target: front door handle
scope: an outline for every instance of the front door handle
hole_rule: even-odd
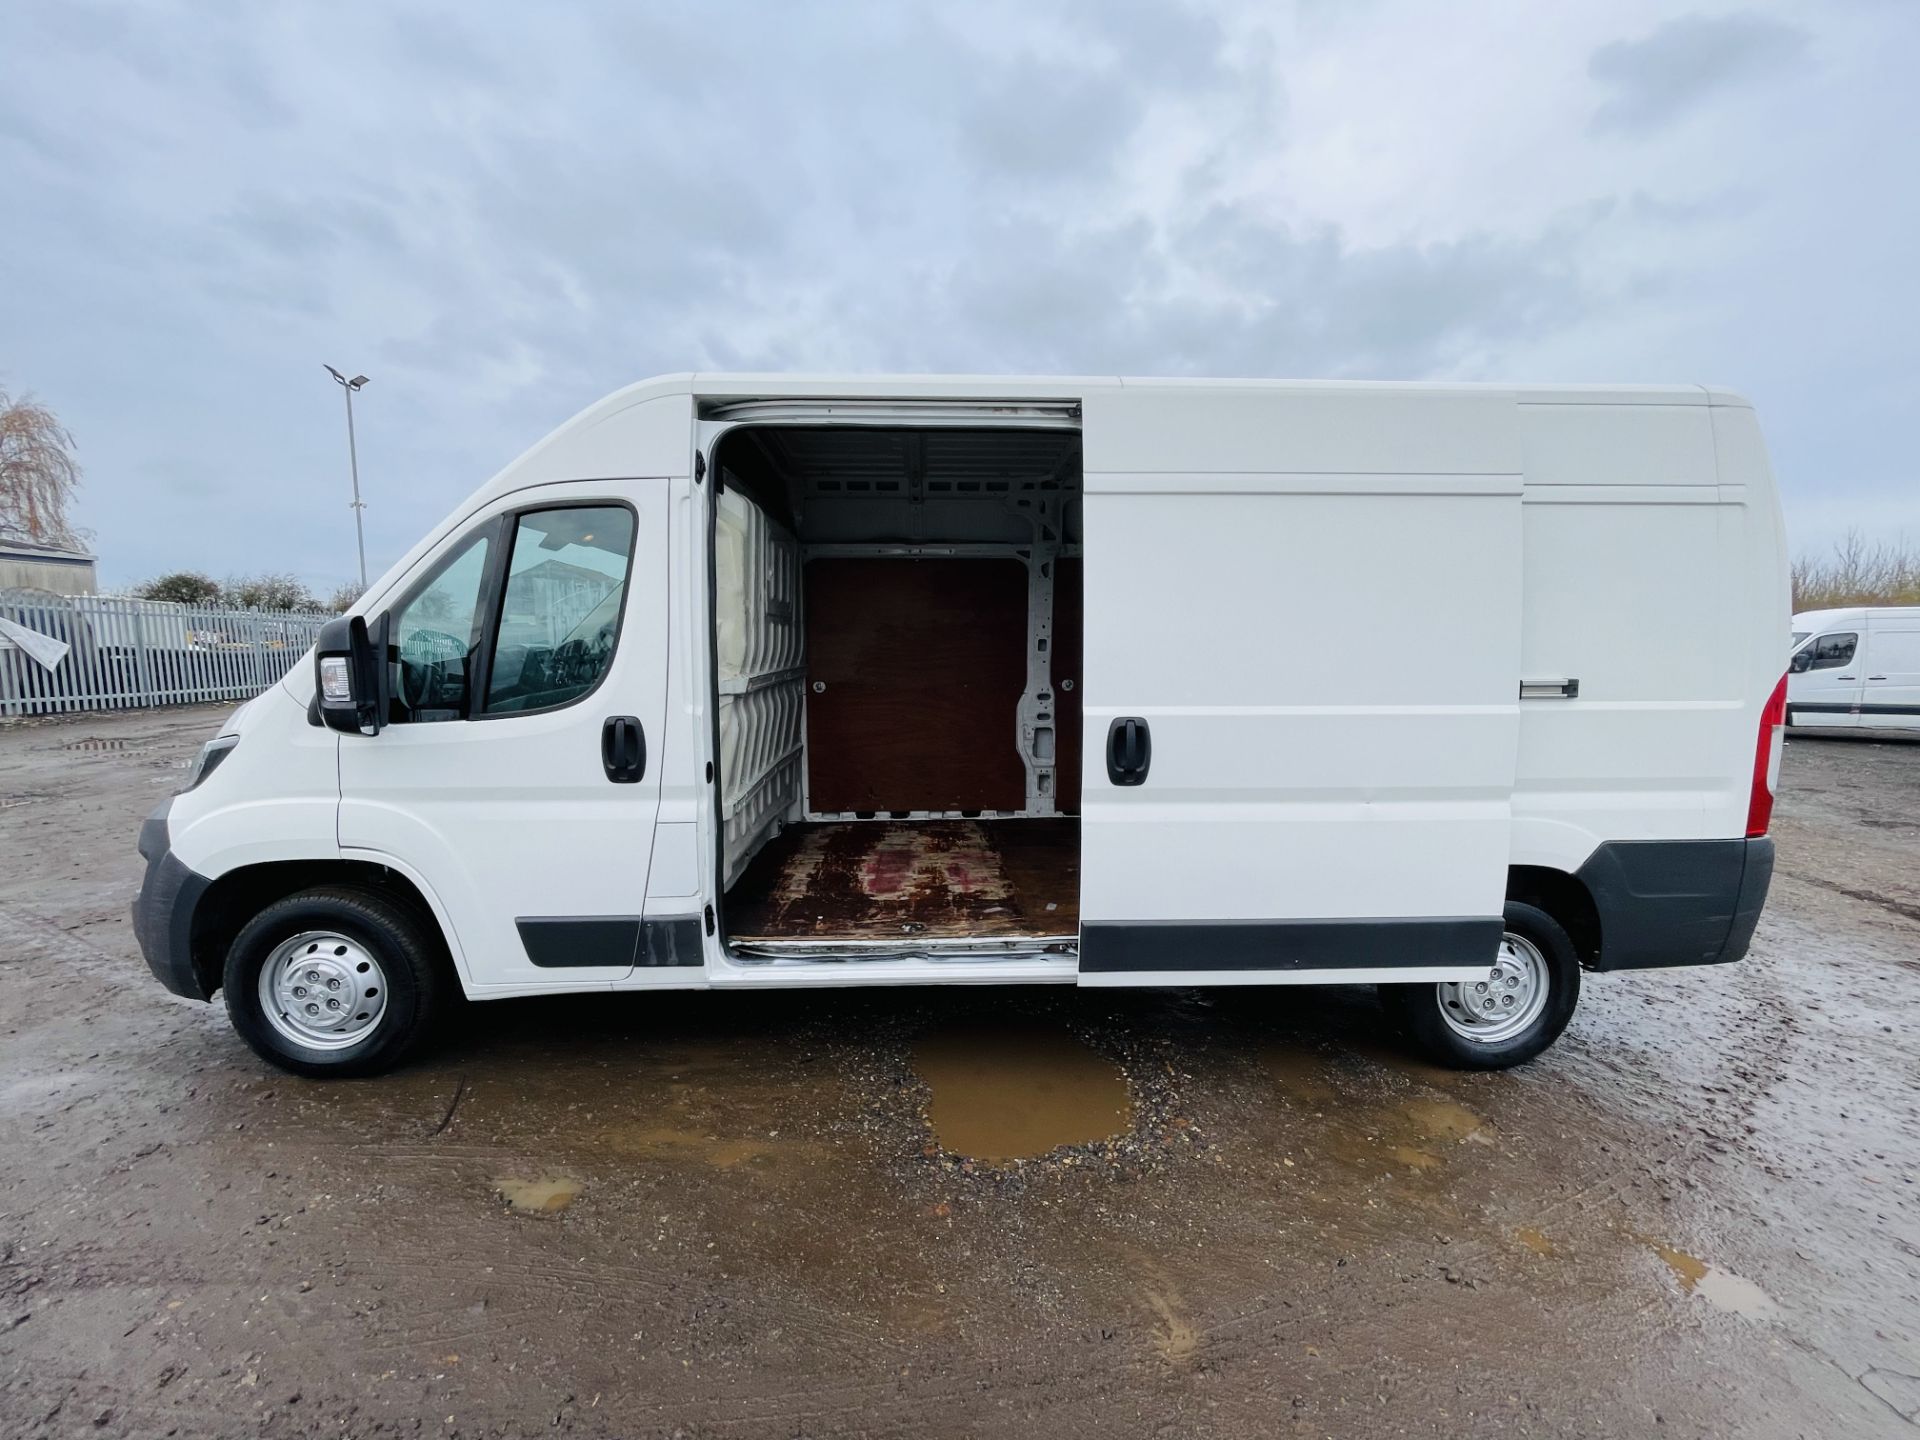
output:
[[[607,778],[614,783],[636,783],[643,779],[646,768],[646,747],[643,727],[636,716],[612,716],[604,722],[602,734],[602,759]]]
[[[1136,717],[1121,717],[1111,721],[1107,743],[1107,764],[1110,781],[1117,786],[1139,786],[1145,781],[1151,762],[1151,735],[1146,719]]]

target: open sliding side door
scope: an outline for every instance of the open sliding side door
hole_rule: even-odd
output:
[[[1093,392],[1085,400],[1085,683],[1081,984],[1132,985],[1467,979],[1487,968],[1499,948],[1518,734],[1522,469],[1513,396],[1501,392],[1152,384]]]

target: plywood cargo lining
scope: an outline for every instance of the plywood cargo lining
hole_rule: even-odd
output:
[[[760,851],[725,899],[728,937],[743,944],[776,940],[905,940],[1076,936],[1078,931],[1079,821],[1074,818],[816,822],[792,826]]]
[[[1027,682],[1029,571],[1017,558],[837,558],[810,560],[804,567],[805,620],[807,809],[816,813],[938,811],[1021,811],[1027,808],[1027,773],[1018,744],[1020,705]]]

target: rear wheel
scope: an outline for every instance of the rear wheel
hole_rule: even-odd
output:
[[[1565,1029],[1578,1001],[1581,971],[1571,938],[1550,915],[1534,906],[1513,901],[1505,907],[1502,944],[1486,976],[1454,983],[1380,986],[1381,1002],[1403,1031],[1430,1060],[1458,1069],[1500,1069],[1522,1063],[1547,1049]]]
[[[236,1031],[263,1059],[295,1073],[314,1077],[371,1075],[397,1066],[429,1034],[455,982],[445,969],[437,936],[410,910],[368,890],[332,888],[301,892],[268,906],[241,931],[228,951],[223,984],[230,1019]]]

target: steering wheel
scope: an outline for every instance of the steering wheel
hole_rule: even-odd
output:
[[[448,690],[447,668],[452,654],[458,651],[459,641],[441,632],[423,631],[411,636],[401,650],[400,677],[401,701],[409,711],[418,711],[436,706]],[[409,657],[407,650],[412,650],[418,658]]]
[[[550,672],[550,683],[557,687],[568,687],[581,684],[591,677],[593,663],[585,641],[577,638],[564,641],[553,653]]]

